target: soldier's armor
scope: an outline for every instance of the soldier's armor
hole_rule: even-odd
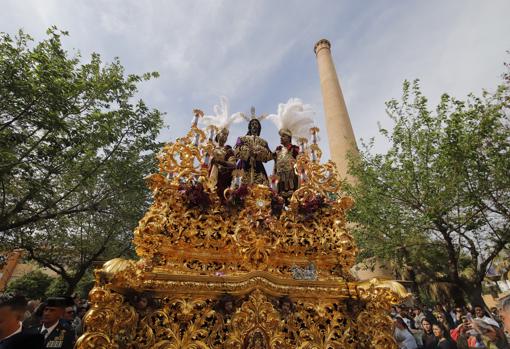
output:
[[[279,176],[278,191],[284,198],[288,199],[297,188],[298,182],[297,177],[295,173],[294,167],[296,160],[297,155],[299,152],[299,147],[292,145],[287,146],[289,147],[280,146],[275,150],[276,155],[275,172]]]
[[[230,186],[232,179],[232,171],[235,166],[235,159],[234,152],[231,146],[226,145],[224,146],[219,146],[214,149],[212,158],[215,160],[213,165],[211,167],[209,176],[211,185],[216,187],[217,193],[219,197],[222,202],[224,199],[223,194],[224,190]],[[230,163],[232,167],[225,166],[217,161],[226,161]]]
[[[213,159],[217,161],[226,161],[234,165],[235,165],[235,160],[234,153],[231,147],[232,146],[225,145],[227,146],[219,146],[214,149],[213,154]],[[227,172],[231,172],[232,169],[219,163],[215,163],[214,167],[215,166],[217,166],[218,170],[219,173],[222,174]]]

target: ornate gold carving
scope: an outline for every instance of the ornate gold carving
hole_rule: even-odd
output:
[[[236,296],[213,295],[207,292],[207,282],[196,289],[206,292],[183,295],[169,291],[165,297],[154,300],[154,307],[142,314],[136,313],[131,305],[121,296],[102,287],[96,287],[91,293],[92,308],[85,317],[87,331],[78,341],[77,348],[138,348],[142,349],[159,348],[357,348],[393,349],[397,347],[392,337],[391,321],[388,317],[388,302],[398,296],[389,289],[372,285],[370,289],[357,289],[355,284],[348,285],[354,293],[347,298],[339,298],[331,293],[326,298],[310,295],[304,298],[291,296],[270,295],[257,288]]]
[[[402,301],[402,286],[397,287],[397,283],[393,281],[389,282],[379,282],[376,278],[367,283],[360,283],[359,296],[365,302],[365,308],[358,313],[356,319],[361,331],[365,333],[368,339],[365,343],[366,347],[377,348],[389,348],[396,347],[393,335],[393,330],[392,321],[389,315],[389,310],[391,306]],[[398,289],[398,293],[393,290]]]
[[[106,288],[95,286],[88,295],[92,306],[84,318],[86,333],[79,338],[76,344],[76,349],[93,348],[122,348],[128,346],[133,340],[137,322],[138,316],[133,307],[124,301],[124,297],[118,293],[112,292]]]
[[[372,294],[371,291],[373,289],[387,289],[393,292],[387,295],[394,298],[387,299],[387,302],[391,304],[396,304],[400,302],[404,299],[409,298],[411,295],[405,288],[402,284],[393,280],[384,280],[376,278],[372,278],[372,279],[358,283],[357,286],[360,289],[364,290],[367,297]]]
[[[139,258],[137,262],[120,259],[109,260],[96,274],[96,287],[89,293],[92,307],[85,317],[86,332],[78,341],[77,348],[304,348],[396,348],[388,315],[391,305],[405,296],[405,291],[394,282],[376,280],[360,283],[354,282],[349,270],[354,263],[357,250],[346,224],[346,213],[354,201],[342,194],[335,165],[331,162],[321,164],[315,131],[310,151],[305,151],[305,142],[296,160],[295,170],[300,179],[300,187],[293,194],[287,207],[275,211],[275,193],[265,185],[249,185],[236,207],[221,204],[212,181],[208,181],[208,163],[215,146],[196,125],[201,112],[196,110],[191,129],[186,136],[166,145],[158,156],[160,172],[147,177],[148,186],[153,191],[154,201],[134,232],[134,242]],[[154,296],[150,308],[137,311],[130,303],[130,295],[142,293]],[[307,280],[293,274],[292,270],[303,270],[311,266],[315,274]],[[240,181],[225,191],[228,197],[240,185]]]
[[[149,266],[167,266],[180,272],[189,271],[193,273],[199,269],[203,272],[213,273],[221,269],[225,271],[242,271],[265,270],[290,275],[289,269],[293,264],[305,265],[312,261],[318,266],[320,279],[335,276],[350,278],[348,270],[354,263],[356,252],[354,243],[345,226],[345,214],[351,200],[341,194],[335,165],[331,162],[324,164],[311,161],[307,152],[298,156],[297,169],[307,178],[292,197],[289,209],[276,218],[271,209],[271,192],[267,186],[257,185],[251,186],[243,208],[239,206],[239,211],[232,211],[219,204],[218,196],[204,179],[206,172],[193,164],[202,161],[202,154],[208,150],[192,144],[191,135],[180,139],[175,143],[167,145],[159,156],[161,173],[148,177],[149,185],[154,192],[155,201],[135,231],[135,243],[138,255],[146,260]],[[213,203],[207,212],[189,208],[179,190],[183,183],[200,182]],[[312,214],[301,212],[315,198],[320,198],[325,203]]]

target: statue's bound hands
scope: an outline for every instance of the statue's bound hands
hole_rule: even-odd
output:
[[[253,154],[256,160],[260,160],[265,159],[268,152],[268,151],[265,147],[258,145],[256,145],[253,150]]]

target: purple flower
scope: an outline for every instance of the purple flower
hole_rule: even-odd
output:
[[[197,184],[187,185],[180,184],[179,190],[183,195],[184,199],[186,202],[189,208],[198,208],[203,211],[207,210],[211,204],[211,201],[208,194],[206,193],[202,184],[198,182]]]
[[[284,200],[284,199],[273,190],[272,189],[271,198],[271,211],[274,216],[278,217],[280,216],[282,211],[283,211],[285,201]]]
[[[328,206],[325,202],[324,197],[321,195],[315,195],[314,197],[308,198],[302,203],[299,205],[298,210],[299,213],[304,216],[304,219],[307,220],[312,218],[314,214],[322,208]]]
[[[248,185],[244,184],[243,183],[240,187],[233,191],[227,202],[228,205],[232,207],[237,207],[244,206],[244,201],[247,195],[249,194]]]

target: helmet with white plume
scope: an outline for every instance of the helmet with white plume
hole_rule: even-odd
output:
[[[285,103],[279,103],[277,114],[272,114],[267,117],[270,120],[277,126],[280,135],[284,135],[284,134],[297,139],[302,138],[308,138],[309,133],[314,124],[313,115],[315,114],[310,105],[303,103],[299,98],[291,98]]]
[[[220,132],[227,132],[232,124],[241,121],[242,117],[242,113],[238,112],[239,113],[230,114],[229,106],[229,102],[226,96],[220,96],[220,105],[215,105],[213,108],[215,115],[208,115],[204,116],[201,120],[201,125],[207,128],[214,127]]]

